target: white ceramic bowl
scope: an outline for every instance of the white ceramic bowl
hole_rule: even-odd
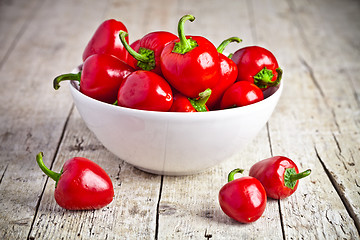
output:
[[[73,99],[80,114],[87,126],[107,149],[123,160],[138,168],[151,173],[169,175],[185,175],[197,173],[216,165],[237,153],[256,136],[269,119],[280,97],[283,87],[282,83],[277,91],[262,101],[248,106],[216,111],[191,113],[161,112],[138,110],[126,108],[104,103],[88,97],[80,92],[77,82],[71,80],[70,88]]]

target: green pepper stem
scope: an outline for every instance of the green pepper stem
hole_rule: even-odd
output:
[[[281,81],[283,73],[283,70],[281,68],[277,68],[276,71],[278,74],[277,79],[273,82],[268,83],[267,86],[272,87],[277,86]]]
[[[56,77],[53,81],[53,87],[56,91],[57,90],[60,88],[60,82],[66,80],[74,80],[80,82],[81,78],[81,72],[77,73],[73,73],[63,74]]]
[[[261,88],[272,87],[277,86],[280,82],[282,78],[283,71],[280,67],[275,70],[278,74],[277,79],[274,81],[272,81],[272,79],[274,75],[272,71],[273,70],[267,69],[265,66],[262,70],[257,73],[254,77],[254,82],[257,86]]]
[[[234,175],[238,173],[243,173],[244,171],[244,169],[240,169],[239,168],[232,170],[228,175],[228,182],[230,182],[234,180]]]
[[[309,169],[300,173],[294,174],[292,174],[289,178],[290,181],[296,181],[305,177],[309,176],[311,172],[311,169]]]
[[[55,181],[56,181],[56,184],[59,180],[61,175],[61,173],[57,173],[53,171],[46,167],[44,163],[42,157],[43,159],[43,152],[37,153],[36,160],[40,168],[44,173]]]
[[[190,38],[188,39],[186,38],[184,30],[184,23],[188,20],[192,22],[195,20],[195,17],[191,15],[185,15],[179,20],[178,27],[178,33],[179,39],[180,41],[176,43],[174,47],[173,52],[181,54],[184,54],[190,51],[196,47],[197,46],[198,46],[196,41]]]
[[[199,98],[194,99],[190,98],[188,98],[190,102],[197,112],[207,112],[208,110],[206,107],[206,103],[210,97],[212,92],[212,90],[208,88],[204,91],[200,93],[199,94]]]
[[[137,60],[143,62],[147,63],[151,61],[152,60],[148,57],[144,55],[137,52],[133,49],[131,47],[128,43],[125,38],[128,36],[128,33],[122,30],[120,30],[119,33],[120,40],[122,43],[124,47],[129,53],[132,56]]]
[[[219,53],[223,53],[223,51],[229,43],[234,42],[240,43],[243,40],[237,37],[231,37],[225,40],[218,46],[217,50]]]

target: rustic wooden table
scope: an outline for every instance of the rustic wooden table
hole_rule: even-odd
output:
[[[75,0],[1,0],[0,6],[0,239],[359,239],[360,225],[360,74],[360,2],[356,0],[271,0],[211,0],[187,1],[155,0],[151,1],[131,0]],[[186,24],[186,33],[205,36],[217,45],[225,38],[237,36],[244,40],[240,45],[230,44],[226,51],[232,52],[240,47],[254,44],[264,46],[273,52],[284,70],[284,91],[279,103],[268,123],[253,141],[236,155],[213,168],[195,175],[178,177],[153,175],[138,170],[107,151],[87,128],[77,112],[67,88],[57,91],[52,90],[52,79],[59,74],[70,71],[81,62],[82,51],[98,25],[105,19],[113,18],[123,21],[129,30],[132,41],[151,31],[164,30],[176,33],[178,18],[189,13],[196,17],[195,22]],[[245,175],[254,162],[275,155],[285,155],[295,160],[301,170],[312,168],[312,175],[301,181],[295,194],[283,201],[269,200],[263,216],[252,224],[240,224],[228,218],[220,209],[217,198],[218,191],[226,181],[227,173],[237,167],[245,168]],[[46,164],[57,171],[69,157],[85,156],[97,162],[109,173],[115,187],[115,197],[112,203],[101,210],[89,211],[67,211],[58,206],[53,198],[54,182],[44,175],[37,166],[34,156],[40,151],[44,151]]]

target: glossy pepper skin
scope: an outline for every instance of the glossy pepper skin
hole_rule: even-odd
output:
[[[232,37],[225,40],[221,43],[217,49],[219,53],[220,79],[217,85],[211,89],[212,93],[208,101],[207,100],[207,105],[211,110],[219,108],[220,101],[226,89],[230,87],[237,79],[238,71],[237,65],[229,58],[222,53],[225,48],[229,43],[234,42],[239,42],[243,41],[237,37]]]
[[[141,110],[162,111],[167,111],[170,109],[173,102],[173,97],[172,90],[170,86],[165,79],[158,75],[152,72],[143,70],[139,70],[130,74],[122,83],[118,91],[118,97],[117,101],[118,105],[124,107],[137,109]]]
[[[241,82],[236,82],[231,85],[224,93],[221,100],[220,104],[220,108],[223,109],[231,108],[236,107],[240,107],[252,104],[260,101],[264,99],[263,94],[263,93],[260,88],[258,88],[255,84],[245,81],[239,81]]]
[[[70,210],[82,210],[99,209],[109,204],[113,200],[114,194],[113,186],[110,178],[104,170],[97,164],[85,158],[77,157],[67,160],[64,165],[60,173],[53,172],[45,166],[42,159],[44,153],[40,152],[36,157],[37,162],[42,171],[51,178],[56,181],[56,185],[54,195],[56,202],[63,208]]]
[[[286,157],[282,156],[276,156],[258,162],[251,167],[249,174],[251,176],[258,179],[261,182],[265,189],[268,197],[275,199],[283,199],[293,194],[296,190],[298,186],[298,180],[309,175],[312,171],[310,169],[300,173],[296,164],[290,159]]]
[[[219,202],[220,206],[224,213],[233,219],[242,223],[250,223],[255,221],[259,219],[262,215],[265,210],[267,201],[267,196],[264,188],[260,182],[255,178],[246,176],[234,180],[234,175],[237,173],[241,173],[244,171],[241,169],[236,169],[229,173],[228,179],[228,183],[221,188],[219,192]]]
[[[267,89],[268,87],[272,87],[276,86],[280,83],[282,75],[282,71],[279,67],[278,63],[274,55],[268,50],[262,47],[256,46],[248,46],[238,50],[233,54],[231,58],[236,64],[238,68],[238,72],[237,81],[247,81],[253,83],[263,90]]]
[[[58,89],[60,87],[59,82],[66,80],[75,80],[80,82],[80,92],[90,97],[103,102],[112,104],[116,101],[119,87],[124,79],[134,71],[134,69],[124,62],[115,57],[111,55],[103,54],[94,54],[86,59],[82,67],[82,71],[77,74],[64,74],[57,77],[53,80],[54,89]]]
[[[174,93],[173,99],[173,103],[169,111],[172,112],[204,112],[209,111],[209,110],[206,104],[208,100],[211,95],[212,91],[211,89],[208,89],[203,92],[199,94],[199,97],[195,99],[189,98],[178,92]]]
[[[107,54],[112,55],[126,62],[128,53],[121,42],[119,38],[119,32],[122,30],[127,32],[126,26],[120,21],[113,19],[109,19],[100,24],[88,43],[83,53],[82,57],[84,61],[90,56],[94,54]],[[126,37],[126,41],[128,42],[128,37]]]
[[[137,70],[146,70],[154,72],[157,74],[162,76],[162,73],[160,63],[160,56],[165,46],[169,43],[177,38],[177,36],[169,32],[163,31],[158,31],[149,33],[140,39],[136,46],[136,49],[133,48],[127,43],[125,38],[128,34],[124,31],[120,31],[119,37],[125,48],[128,52],[134,62],[133,64]]]
[[[160,57],[161,68],[163,75],[171,85],[181,93],[187,97],[193,98],[197,98],[199,94],[209,88],[213,88],[218,83],[220,75],[219,72],[219,60],[218,53],[214,45],[210,41],[203,37],[199,36],[185,36],[184,31],[184,24],[186,20],[194,21],[195,18],[191,15],[185,15],[179,20],[178,29],[179,39],[174,40],[164,47]]]

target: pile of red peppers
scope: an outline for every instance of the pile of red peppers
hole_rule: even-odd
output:
[[[246,46],[225,57],[223,51],[230,42],[241,43],[241,39],[237,37],[226,38],[217,48],[204,36],[190,36],[184,34],[184,25],[186,21],[195,21],[194,15],[186,15],[179,20],[177,36],[172,33],[164,31],[151,32],[130,44],[126,27],[122,22],[112,19],[104,21],[98,28],[88,43],[83,53],[83,62],[79,73],[62,74],[53,80],[54,89],[59,89],[61,81],[68,80],[79,81],[80,91],[87,96],[103,102],[129,108],[153,111],[188,112],[205,112],[249,105],[263,100],[267,90],[271,90],[279,85],[283,72],[273,54],[268,50],[259,46]],[[261,217],[266,208],[267,198],[282,199],[288,197],[297,190],[298,180],[309,175],[311,169],[300,173],[295,163],[287,157],[278,156],[260,161],[252,166],[248,176],[235,179],[234,174],[243,173],[244,169],[234,169],[228,176],[228,183],[221,188],[218,196],[221,209],[230,217],[242,223],[254,222]],[[113,200],[114,192],[111,179],[102,168],[90,160],[79,157],[68,160],[59,174],[45,167],[41,152],[37,156],[37,161],[41,169],[56,182],[55,199],[61,207],[72,210],[95,209],[104,207]]]
[[[270,51],[258,46],[250,46],[242,48],[227,56],[222,53],[225,48],[231,42],[241,42],[241,38],[233,37],[226,39],[217,47],[206,38],[202,36],[190,36],[185,34],[184,26],[187,21],[193,22],[196,18],[191,15],[185,15],[179,21],[177,35],[166,31],[159,31],[151,32],[130,44],[128,30],[122,22],[112,19],[104,21],[98,28],[88,43],[83,53],[83,62],[81,71],[77,74],[63,74],[55,78],[53,82],[55,90],[60,87],[60,82],[66,80],[75,80],[80,82],[80,92],[90,97],[103,102],[129,108],[154,111],[189,112],[203,112],[244,106],[258,102],[264,99],[264,90],[276,87],[281,81],[282,71],[279,67],[276,58]]]

